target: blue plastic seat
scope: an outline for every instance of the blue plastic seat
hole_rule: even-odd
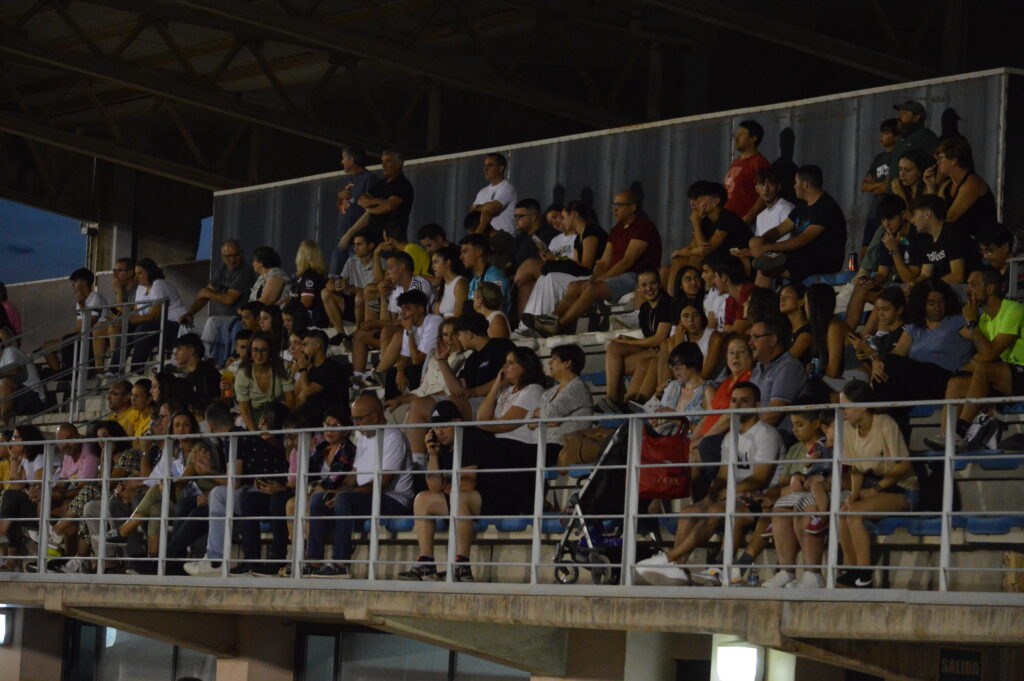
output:
[[[591,474],[594,469],[592,466],[586,465],[573,465],[569,467],[568,472],[569,477],[576,479],[587,477]]]
[[[598,371],[596,372],[583,373],[580,377],[584,382],[596,386],[607,386],[607,380],[605,371]]]
[[[551,481],[559,479],[561,476],[561,472],[554,470],[546,470],[544,473],[545,480]]]
[[[919,517],[913,518],[908,527],[909,533],[914,536],[941,536],[941,518],[925,518]],[[952,520],[952,527],[955,529],[961,529],[967,527],[967,518],[962,516],[954,516]]]
[[[1007,414],[1024,414],[1024,402],[1020,402],[1007,405],[999,405],[998,409],[1000,413]]]
[[[1024,461],[1024,456],[1017,458],[980,458],[976,463],[984,470],[1000,470],[1004,471],[1017,469]],[[1001,450],[979,450],[974,452],[970,452],[971,456],[986,457],[997,455],[1001,456],[1007,453]]]
[[[912,408],[909,414],[909,418],[924,418],[932,416],[937,411],[939,407],[935,405],[920,405]]]
[[[953,463],[954,471],[963,471],[969,462],[965,457],[965,453],[960,453],[955,455]],[[945,452],[936,450],[929,450],[921,454],[923,455],[932,457],[941,458],[945,456]]]
[[[565,530],[562,519],[558,517],[549,517],[553,514],[545,514],[545,516],[542,520],[542,532],[545,534],[562,534]]]
[[[498,532],[521,532],[532,526],[532,518],[525,517],[519,518],[509,518],[495,519],[493,523]]]
[[[666,518],[662,517],[664,518],[659,518],[658,523],[661,528],[669,531],[674,535],[676,531],[678,523],[678,518]]]
[[[1003,535],[1008,534],[1013,528],[1024,528],[1024,517],[1020,516],[971,516],[966,518],[966,524],[967,530],[970,534],[981,535]]]
[[[896,530],[901,528],[909,530],[914,519],[907,517],[891,517],[867,521],[870,533],[880,536],[891,536]]]

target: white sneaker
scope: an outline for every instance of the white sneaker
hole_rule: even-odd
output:
[[[72,558],[67,560],[61,570],[62,573],[67,574],[76,574],[85,572],[85,566],[83,561],[78,558]]]
[[[662,584],[672,586],[685,586],[691,583],[690,575],[687,570],[675,564],[670,564],[670,567],[662,570],[659,576]]]
[[[214,577],[222,575],[221,566],[214,567],[211,560],[206,559],[201,560],[185,562],[183,568],[190,576],[205,577]]]
[[[783,588],[796,579],[795,574],[781,569],[776,575],[767,581],[762,583],[761,586],[765,588]]]
[[[667,555],[663,552],[659,552],[653,556],[637,562],[634,569],[637,582],[641,584],[655,584],[657,576],[661,572],[655,567],[668,565]]]
[[[718,568],[708,568],[692,576],[693,584],[709,586],[721,586],[721,570]]]
[[[819,574],[805,571],[800,578],[789,582],[785,588],[823,588],[826,584],[823,576]]]

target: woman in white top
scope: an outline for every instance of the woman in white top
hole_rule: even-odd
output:
[[[131,334],[145,334],[134,336],[128,340],[132,348],[132,367],[138,368],[147,361],[152,350],[158,347],[159,341],[157,334],[160,328],[161,309],[167,305],[164,326],[164,351],[169,353],[173,340],[178,336],[179,324],[177,320],[187,313],[176,288],[167,281],[161,268],[150,258],[142,258],[136,264],[135,271],[138,284],[135,296],[136,307],[128,319]],[[148,301],[166,299],[166,303],[162,302],[154,303]]]
[[[524,347],[518,347],[506,356],[506,362],[477,411],[476,418],[481,421],[496,420],[512,420],[529,418],[539,406],[545,387],[544,383],[546,379],[541,362],[532,349]],[[495,434],[499,438],[505,438],[523,442],[535,442],[535,436],[527,425],[493,425],[480,427]]]
[[[501,309],[503,305],[503,298],[500,286],[493,282],[480,282],[474,292],[473,309],[484,316],[488,322],[488,338],[506,338],[510,336],[511,332],[507,317]]]
[[[441,286],[433,306],[433,312],[445,318],[461,316],[468,294],[468,280],[459,274],[461,263],[458,251],[455,246],[449,245],[438,250],[432,256],[432,264],[434,275],[441,280]]]
[[[249,297],[249,301],[258,301],[266,305],[278,305],[289,300],[289,293],[287,285],[290,278],[288,274],[281,266],[281,260],[279,254],[272,248],[264,246],[256,249],[253,254],[252,266],[257,278],[251,289]]]
[[[663,347],[659,357],[661,364],[658,375],[661,382],[671,378],[667,362],[670,349],[684,342],[696,343],[703,354],[703,365],[700,371],[700,377],[705,380],[709,380],[717,374],[723,360],[724,338],[722,334],[708,325],[708,318],[697,300],[683,300],[678,310],[677,324],[673,335]]]

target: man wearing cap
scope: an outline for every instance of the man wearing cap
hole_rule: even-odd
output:
[[[898,119],[897,128],[898,138],[891,155],[892,159],[898,159],[905,153],[913,149],[923,153],[931,159],[939,142],[937,135],[925,126],[926,110],[922,104],[913,100],[908,100],[901,104],[897,104],[893,107],[898,113]]]
[[[459,516],[512,515],[518,513],[516,499],[502,483],[508,476],[498,473],[478,474],[478,470],[508,467],[507,459],[493,434],[474,426],[466,426],[461,429],[461,455],[459,465]],[[428,458],[426,480],[427,489],[416,495],[413,506],[414,516],[448,516],[452,482],[452,473],[429,473],[454,469],[455,425],[435,425],[428,433],[425,440]],[[433,555],[435,521],[429,518],[417,518],[414,525],[420,554],[412,568],[399,574],[399,579],[415,581],[436,581],[440,579]],[[468,562],[473,536],[473,520],[459,520],[456,529],[456,552],[453,581],[475,581]],[[436,405],[430,416],[430,423],[441,424],[463,421],[458,408],[452,401],[444,400]]]

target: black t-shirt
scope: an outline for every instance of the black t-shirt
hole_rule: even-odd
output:
[[[921,235],[922,249],[922,265],[933,264],[932,276],[942,278],[950,273],[952,261],[959,259],[963,260],[965,256],[962,243],[953,226],[948,224],[944,224],[937,240],[933,240],[929,235]]]
[[[596,250],[595,262],[601,258],[604,252],[608,239],[608,235],[606,231],[598,225],[589,223],[586,227],[582,236],[577,235],[574,245],[574,248],[577,254],[577,260],[582,266],[583,252],[584,254],[583,242],[585,239],[596,236],[598,239],[598,246]]]
[[[378,181],[369,192],[373,197],[385,200],[394,196],[402,199],[402,203],[395,211],[381,215],[371,215],[366,228],[379,244],[384,224],[391,222],[398,223],[407,235],[409,217],[414,198],[413,186],[404,173],[400,173],[390,181],[383,178]]]
[[[728,253],[731,248],[743,249],[748,247],[752,234],[749,226],[737,215],[731,211],[722,208],[717,222],[713,222],[706,216],[701,221],[701,230],[705,240],[710,241],[716,231],[724,231],[726,235],[717,252],[722,253]]]
[[[242,463],[242,475],[269,475],[277,473],[286,473],[288,469],[288,463],[285,453],[281,450],[274,447],[271,443],[256,435],[247,434],[237,438],[236,460]],[[218,443],[218,453],[221,459],[219,470],[227,470],[229,442],[229,438],[219,438]],[[235,427],[230,432],[237,433],[249,433],[243,429]],[[245,479],[241,484],[250,485],[254,484],[254,479]]]
[[[649,301],[642,303],[639,311],[639,317],[640,327],[645,338],[649,338],[655,335],[657,328],[660,323],[665,323],[672,324],[674,320],[673,315],[674,307],[672,298],[663,293],[658,302],[657,307],[652,307]]]
[[[462,429],[462,446],[461,467],[476,466],[476,490],[480,493],[482,500],[481,514],[513,514],[519,511],[520,496],[517,492],[517,483],[522,474],[506,472],[487,472],[492,470],[512,467],[504,442],[493,434],[475,426],[467,426]],[[438,466],[443,470],[453,468],[453,447],[442,447],[438,455]],[[445,478],[450,479],[446,473]]]
[[[789,268],[795,278],[798,272],[793,272],[795,259],[799,261],[798,271],[802,278],[814,274],[835,272],[841,269],[844,259],[847,236],[846,220],[841,208],[831,195],[825,191],[813,205],[802,203],[797,204],[787,217],[794,223],[794,236],[801,235],[810,225],[819,225],[825,230],[813,241],[802,248],[788,253],[790,257]]]
[[[308,368],[308,381],[322,386],[323,390],[314,395],[307,400],[301,411],[308,424],[320,424],[324,417],[324,412],[329,406],[338,405],[348,408],[348,386],[344,370],[340,364],[328,358],[318,366]]]
[[[920,266],[922,263],[924,243],[920,234],[911,226],[905,238],[900,241],[898,248],[902,256],[903,262],[909,266]],[[884,266],[889,268],[890,276],[896,276],[892,257],[888,251],[883,247],[880,252],[878,263],[879,266]]]
[[[559,233],[546,223],[543,223],[539,229],[532,236],[523,231],[517,231],[514,239],[512,251],[514,261],[517,266],[530,259],[538,259],[539,255],[536,244],[533,239],[534,235],[539,238],[547,245]]]
[[[496,338],[490,340],[482,349],[474,352],[467,358],[458,374],[458,378],[464,381],[467,388],[475,388],[494,380],[503,366],[509,353],[515,349],[515,344],[506,338]]]
[[[887,151],[883,151],[875,156],[865,175],[873,177],[876,182],[889,182],[896,177],[897,173],[891,152]],[[877,219],[876,216],[877,207],[883,195],[876,194],[872,194],[869,209],[867,215],[869,220]]]
[[[309,325],[321,328],[326,327],[329,323],[320,293],[326,284],[326,277],[315,270],[310,269],[298,274],[291,279],[290,286],[290,300],[297,301],[308,299],[312,301],[311,307],[307,308]]]
[[[192,386],[201,405],[205,407],[220,396],[220,389],[221,373],[206,359],[200,361],[193,372],[185,374],[185,380]]]

